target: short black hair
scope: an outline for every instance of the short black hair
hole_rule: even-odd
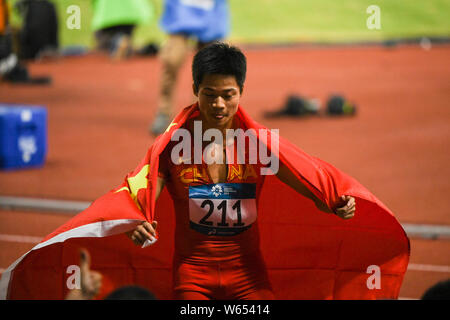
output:
[[[245,56],[239,48],[222,42],[214,42],[206,46],[197,52],[193,59],[192,68],[192,74],[195,92],[197,92],[204,76],[210,74],[218,74],[234,76],[242,94],[242,92],[246,76],[247,65]]]
[[[435,284],[426,290],[421,299],[424,300],[449,300],[450,298],[450,280],[444,280]]]
[[[156,296],[150,291],[142,287],[134,285],[127,285],[129,286],[124,286],[117,289],[110,293],[104,300],[156,300]]]

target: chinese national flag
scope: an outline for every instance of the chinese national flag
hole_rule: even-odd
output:
[[[281,182],[274,176],[267,176],[259,199],[258,224],[260,236],[260,247],[268,269],[269,277],[277,299],[394,299],[398,296],[409,259],[409,239],[391,211],[357,181],[322,160],[310,156],[294,145],[280,137],[279,144],[280,160],[318,197],[331,207],[335,206],[341,195],[350,195],[356,198],[356,211],[354,219],[344,220],[334,215],[320,212],[310,200],[305,198]],[[103,273],[103,285],[100,299],[113,289],[124,285],[135,284],[148,288],[160,299],[170,299],[172,290],[172,263],[175,221],[172,202],[167,190],[163,190],[159,199],[155,202],[155,188],[158,169],[159,155],[170,140],[171,134],[188,119],[198,113],[198,106],[194,104],[182,110],[163,135],[156,140],[135,170],[128,174],[123,183],[95,201],[88,208],[46,237],[30,251],[21,257],[4,272],[0,281],[0,299],[64,299],[72,280],[69,266],[79,265],[79,247],[87,248],[92,258],[92,269]],[[136,246],[123,234],[145,220],[150,222],[154,219],[158,221],[158,240],[154,245],[142,248]],[[254,122],[240,106],[236,115],[245,127],[257,130],[265,128]]]

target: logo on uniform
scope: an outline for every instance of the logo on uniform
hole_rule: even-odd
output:
[[[223,192],[223,190],[221,186],[219,185],[214,185],[211,190],[211,192],[215,197],[219,197]]]

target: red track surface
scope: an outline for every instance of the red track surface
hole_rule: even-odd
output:
[[[450,81],[449,46],[434,47],[429,51],[411,46],[394,48],[371,47],[247,50],[249,68],[242,104],[254,119],[269,127],[280,129],[280,134],[311,154],[322,158],[359,180],[393,211],[401,223],[418,223],[450,225],[449,204],[450,178],[450,125]],[[125,62],[113,62],[101,55],[90,55],[85,57],[67,58],[54,62],[32,64],[29,69],[33,75],[50,74],[54,83],[48,87],[15,86],[0,84],[0,102],[45,105],[49,112],[48,138],[49,150],[48,158],[43,168],[0,173],[0,195],[7,195],[74,200],[93,200],[119,184],[127,173],[135,167],[153,140],[146,131],[156,108],[160,69],[158,60],[153,58],[134,58]],[[263,111],[280,107],[289,93],[319,98],[324,103],[331,93],[342,93],[358,105],[357,117],[339,118],[319,117],[304,119],[265,120],[262,116]],[[44,236],[66,221],[69,216],[53,214],[0,211],[0,234]],[[439,241],[412,239],[411,263],[450,266],[450,241]],[[400,296],[419,298],[426,288],[440,280],[450,278],[450,273],[409,270],[406,275]],[[22,254],[31,248],[33,244],[0,241],[0,268],[5,268]],[[177,93],[177,104],[180,109],[192,102],[189,62],[181,72]]]

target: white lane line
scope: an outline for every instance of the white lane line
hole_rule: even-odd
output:
[[[446,239],[450,238],[450,226],[446,225],[435,225],[421,224],[403,223],[402,226],[409,237],[418,237],[428,239]]]
[[[70,214],[76,214],[86,209],[92,203],[83,201],[74,201],[62,200],[48,199],[28,198],[20,197],[4,196],[0,196],[0,209],[7,210],[21,210],[44,211],[56,212]]]
[[[408,270],[419,271],[438,272],[446,273],[450,273],[450,266],[446,265],[438,265],[422,264],[418,264],[410,263],[407,268]]]
[[[46,212],[55,212],[65,214],[74,215],[84,210],[90,206],[91,202],[85,201],[75,201],[51,199],[30,198],[10,196],[0,196],[0,209],[7,210],[26,210]],[[416,237],[426,239],[450,239],[450,225],[435,225],[408,223],[402,223],[403,228],[409,237]]]
[[[38,237],[21,235],[5,234],[0,234],[0,241],[10,242],[23,243],[29,243],[36,244],[40,242],[43,238],[44,237]]]

